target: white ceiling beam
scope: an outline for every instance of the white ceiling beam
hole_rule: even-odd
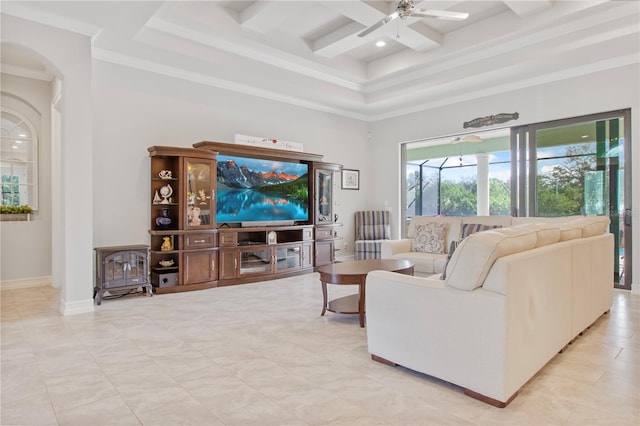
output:
[[[374,39],[378,39],[383,35],[389,38],[393,38],[396,42],[400,43],[417,52],[422,52],[438,46],[442,43],[443,37],[441,34],[414,18],[410,18],[405,21],[400,20],[399,23],[393,22],[372,33],[371,37],[364,37],[370,42]],[[406,22],[411,22],[411,20],[415,21],[414,25],[408,26]]]
[[[299,12],[303,11],[304,5],[299,2],[277,1],[257,1],[243,11],[240,15],[240,23],[242,27],[260,33],[266,33],[273,29],[281,26],[281,24]]]
[[[325,57],[335,57],[358,47],[363,44],[362,38],[357,37],[357,34],[366,27],[357,22],[353,22],[345,26],[314,41],[312,46],[313,52]]]
[[[553,6],[553,2],[549,0],[521,1],[522,0],[503,0],[504,4],[510,8],[514,13],[520,17],[526,17],[544,10],[549,9]]]
[[[444,36],[440,33],[428,25],[423,22],[419,21],[417,23],[408,25],[406,28],[411,30],[416,33],[420,34],[424,40],[423,43],[425,46],[430,47],[439,46],[443,44],[444,40]],[[400,28],[400,34],[402,38],[402,32],[404,28]],[[425,49],[417,49],[416,50],[420,51]]]
[[[327,8],[345,16],[366,26],[372,25],[391,13],[388,6],[385,2],[347,1],[329,1],[322,4]]]
[[[424,24],[417,18],[411,18],[390,23],[364,37],[356,36],[359,32],[379,21],[391,13],[385,2],[343,1],[337,2],[327,2],[325,6],[356,21],[314,41],[312,47],[314,53],[326,57],[331,58],[345,53],[382,36],[393,38],[400,34],[396,41],[416,51],[422,51],[430,49],[442,43],[443,38],[441,34]],[[416,22],[411,28],[407,25],[412,22]]]

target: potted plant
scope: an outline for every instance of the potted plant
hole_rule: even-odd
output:
[[[30,221],[30,216],[33,212],[33,210],[30,206],[26,205],[18,206],[6,206],[2,205],[0,208],[0,221]]]

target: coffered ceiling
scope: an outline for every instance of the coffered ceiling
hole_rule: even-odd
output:
[[[468,12],[469,18],[461,22],[424,18],[397,19],[364,37],[357,36],[361,31],[395,11],[395,1],[189,1],[23,2],[1,1],[1,12],[92,36],[94,60],[110,62],[190,81],[365,120],[374,120],[622,66],[639,62],[640,3],[636,1],[559,1],[547,0],[525,1],[415,1],[416,8]],[[2,71],[50,79],[52,73],[14,47],[2,45]],[[382,47],[374,46],[379,40],[387,44]]]

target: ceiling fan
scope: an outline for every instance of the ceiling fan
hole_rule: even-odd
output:
[[[416,9],[415,5],[413,0],[399,0],[396,7],[396,11],[359,33],[357,37],[363,37],[392,21],[398,18],[405,20],[410,17],[433,18],[446,20],[461,21],[466,19],[470,13],[439,10],[432,10]]]

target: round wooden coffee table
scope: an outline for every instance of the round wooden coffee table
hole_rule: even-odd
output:
[[[365,287],[366,277],[369,272],[376,270],[382,270],[400,273],[409,275],[413,275],[414,271],[414,265],[410,262],[406,260],[386,259],[373,259],[369,260],[360,260],[329,264],[317,268],[322,286],[323,298],[323,307],[321,317],[328,311],[336,313],[349,314],[359,314],[360,327],[364,327],[365,301]],[[358,285],[360,289],[358,293],[328,301],[327,284],[352,285]]]

